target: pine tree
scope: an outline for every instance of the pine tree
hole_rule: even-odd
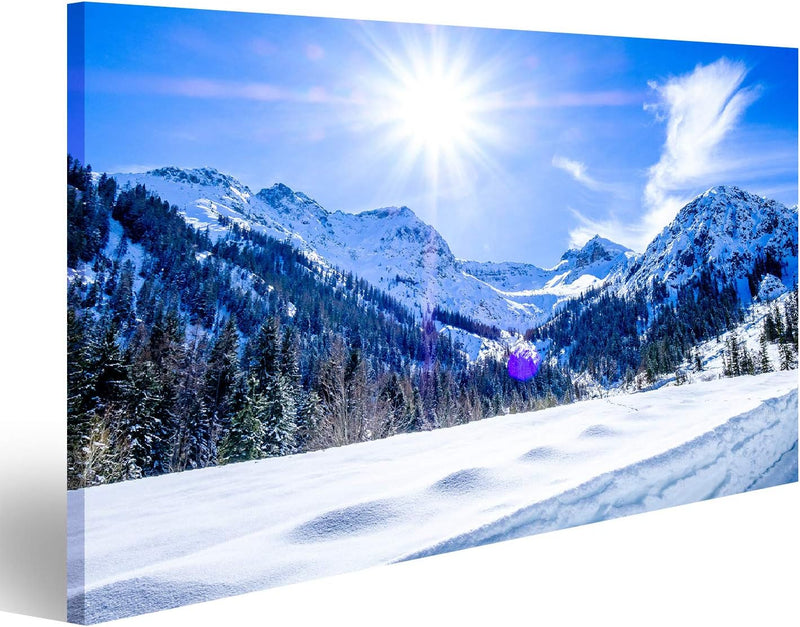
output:
[[[98,329],[98,337],[91,340],[88,348],[89,354],[89,367],[93,374],[93,386],[91,402],[95,411],[101,415],[109,405],[119,405],[123,403],[129,390],[128,380],[129,374],[129,365],[126,361],[119,345],[118,334],[118,327],[112,322],[106,321],[101,323]]]
[[[207,365],[205,358],[208,337],[202,334],[193,338],[184,352],[183,360],[178,369],[176,380],[175,417],[175,431],[172,438],[172,450],[171,467],[175,470],[183,470],[190,468],[205,467],[213,463],[214,435],[211,417],[205,405],[203,395],[203,383],[206,378]]]
[[[776,339],[780,342],[784,341],[785,330],[785,326],[777,304],[776,302],[773,309],[773,317],[775,325],[775,331]]]
[[[276,317],[271,317],[263,323],[247,347],[248,372],[253,375],[260,386],[262,391],[269,378],[277,373],[281,364],[281,331],[279,322]]]
[[[759,337],[759,368],[761,373],[771,372],[773,370],[772,365],[769,359],[767,337],[765,331],[762,331]]]
[[[266,456],[281,456],[293,453],[296,448],[295,434],[297,429],[296,421],[297,415],[297,405],[289,381],[281,372],[270,376],[264,390],[263,396],[265,408],[261,418],[264,429],[262,444],[262,450]]]
[[[796,301],[792,296],[797,293],[792,293],[784,304],[784,318],[785,324],[784,337],[786,342],[797,345],[798,341],[797,332],[797,305]]]
[[[300,406],[302,399],[302,394],[301,377],[299,363],[299,351],[297,335],[295,331],[292,327],[286,327],[281,344],[279,370],[285,379],[287,384],[292,401],[296,408]]]
[[[126,478],[133,479],[161,472],[165,461],[164,448],[165,435],[162,421],[158,414],[158,407],[161,402],[160,387],[155,366],[152,361],[145,361],[131,366],[131,383],[126,406],[114,426],[118,437],[124,438],[126,457],[124,461]],[[156,450],[160,458],[155,460]]]
[[[216,444],[228,428],[232,417],[238,409],[236,405],[236,397],[241,381],[241,371],[238,354],[239,340],[235,319],[230,317],[218,337],[211,350],[205,375],[204,394],[203,403],[209,414],[209,428],[211,443],[210,460],[212,464],[216,459]]]
[[[698,348],[697,350],[696,348],[694,356],[695,372],[699,372],[703,371],[703,364],[701,355]]]
[[[732,349],[732,336],[728,336],[725,340],[725,347],[722,354],[723,364],[723,376],[730,377],[734,376],[734,370],[731,357]]]
[[[321,416],[320,403],[320,399],[316,391],[312,389],[306,393],[301,394],[300,400],[297,411],[295,439],[296,438],[297,450],[301,452],[309,449],[313,444],[316,439],[316,435]]]
[[[796,354],[794,346],[787,342],[779,343],[780,370],[789,370],[794,368],[794,361]]]
[[[753,375],[755,374],[755,363],[745,343],[742,343],[740,350],[740,358],[739,373],[742,375],[746,374]]]
[[[91,437],[92,422],[91,401],[93,394],[92,374],[89,366],[88,343],[87,331],[81,318],[72,307],[67,311],[67,449],[68,471],[68,488],[84,487],[79,477],[83,471],[80,467],[80,461],[84,456],[81,451]]]
[[[768,310],[765,318],[764,325],[764,332],[769,343],[778,339],[778,334],[772,312],[772,310]]]
[[[114,290],[110,298],[110,306],[113,317],[113,321],[124,333],[133,327],[135,320],[135,312],[133,291],[134,271],[134,267],[131,261],[127,259],[122,266],[118,278],[115,282]],[[126,241],[123,237],[123,242]]]
[[[741,365],[741,355],[739,339],[734,333],[730,337],[730,349],[729,360],[731,376],[739,376],[742,374]]]
[[[220,443],[219,448],[219,463],[224,464],[258,459],[264,456],[263,445],[265,429],[262,419],[269,411],[267,402],[263,395],[258,390],[258,380],[252,375],[248,381],[248,389],[247,396],[241,409],[232,417],[230,427]]]

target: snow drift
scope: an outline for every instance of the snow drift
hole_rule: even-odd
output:
[[[90,488],[69,493],[69,618],[77,622],[97,622],[403,560],[740,492],[797,480],[797,373],[792,371],[725,379],[567,405],[538,412],[504,416],[437,431],[410,434],[328,450]]]

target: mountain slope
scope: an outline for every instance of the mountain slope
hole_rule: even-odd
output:
[[[229,221],[291,243],[321,265],[337,267],[361,277],[420,314],[438,307],[458,313],[488,325],[522,331],[547,321],[559,304],[588,290],[607,284],[622,295],[649,288],[656,280],[675,290],[697,276],[712,264],[726,281],[736,281],[741,299],[749,303],[747,276],[758,269],[776,274],[788,288],[797,280],[797,210],[730,186],[713,187],[687,204],[641,255],[597,235],[579,249],[567,250],[555,266],[547,269],[530,264],[506,262],[479,262],[456,259],[443,237],[431,226],[424,223],[407,207],[389,207],[361,213],[330,212],[309,197],[280,183],[254,193],[235,179],[210,168],[191,170],[163,168],[142,174],[114,174],[121,185],[140,183],[178,207],[188,222],[201,230],[207,228],[212,239],[225,235]]]
[[[726,280],[744,280],[753,270],[758,260],[771,259],[773,265],[780,266],[779,275],[786,286],[791,286],[797,279],[798,216],[796,207],[790,209],[776,201],[762,198],[733,186],[719,186],[710,189],[682,208],[674,220],[650,243],[645,251],[619,281],[620,291],[627,292],[648,287],[655,278],[662,280],[669,288],[676,288],[699,275],[700,271],[712,264]],[[749,301],[747,290],[739,288],[745,302]]]
[[[307,196],[279,183],[254,193],[236,180],[213,169],[183,170],[176,168],[163,168],[140,174],[113,174],[121,185],[140,183],[178,207],[189,223],[202,230],[207,228],[212,239],[224,235],[229,220],[290,242],[322,265],[332,265],[360,276],[420,313],[438,307],[453,311],[490,325],[522,331],[547,318],[558,303],[604,281],[609,272],[624,264],[632,252],[606,240],[594,238],[583,249],[568,251],[554,268],[544,269],[528,264],[470,262],[456,259],[447,243],[433,227],[424,223],[407,207],[391,207],[355,214],[328,211]]]

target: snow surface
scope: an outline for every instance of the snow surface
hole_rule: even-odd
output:
[[[413,434],[305,454],[217,467],[69,492],[69,608],[71,620],[96,622],[473,546],[759,488],[797,480],[797,372],[791,371],[710,381],[484,420],[453,428]]]

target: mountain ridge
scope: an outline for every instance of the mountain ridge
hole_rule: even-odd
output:
[[[604,281],[611,266],[626,261],[617,254],[624,248],[607,240],[590,242],[601,255],[585,255],[585,263],[564,263],[563,257],[553,268],[540,268],[532,264],[503,262],[491,263],[457,259],[444,239],[434,227],[424,222],[408,206],[384,207],[358,213],[331,212],[306,195],[278,182],[255,193],[232,177],[211,168],[184,170],[168,167],[137,174],[111,174],[122,185],[140,183],[178,207],[189,223],[202,230],[207,228],[212,238],[224,236],[228,229],[218,221],[223,218],[249,228],[255,228],[279,239],[287,239],[317,262],[354,272],[422,314],[438,306],[495,326],[523,331],[547,318],[558,303]],[[578,260],[581,254],[579,249],[574,254]]]
[[[656,276],[669,288],[675,289],[698,275],[704,267],[713,265],[725,280],[744,281],[758,262],[763,261],[769,265],[780,267],[780,278],[788,288],[797,280],[797,253],[798,231],[797,211],[777,201],[758,196],[733,185],[719,185],[710,188],[682,207],[674,219],[652,240],[643,253],[626,271],[625,276],[619,279],[619,291],[628,292],[648,288]]]
[[[212,238],[226,235],[225,219],[291,243],[318,263],[355,273],[422,315],[437,307],[462,314],[483,323],[520,332],[546,321],[563,301],[606,284],[621,294],[650,289],[656,278],[673,290],[690,280],[707,264],[721,266],[724,277],[743,281],[760,258],[768,254],[785,268],[779,277],[788,288],[797,278],[797,209],[754,195],[730,184],[711,187],[683,207],[669,225],[640,254],[597,234],[580,247],[566,250],[555,265],[545,269],[530,263],[501,261],[481,262],[456,258],[443,236],[406,206],[383,207],[358,213],[327,210],[312,198],[279,182],[254,193],[233,177],[210,167],[191,169],[165,167],[138,174],[111,174],[121,185],[141,183],[180,209],[187,222],[200,229],[207,229]]]

